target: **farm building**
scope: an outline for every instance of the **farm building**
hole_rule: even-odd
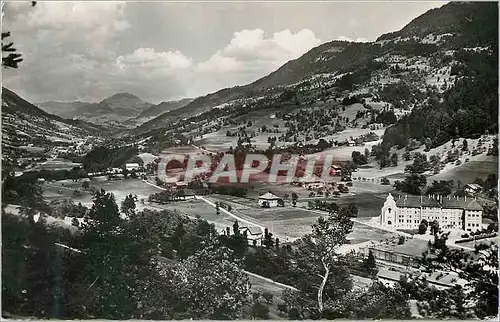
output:
[[[128,171],[137,170],[141,169],[140,168],[140,165],[137,163],[126,163],[126,165],[125,166]]]
[[[399,283],[400,279],[404,276],[424,276],[428,282],[438,289],[445,289],[458,285],[464,286],[466,283],[466,281],[458,277],[458,275],[452,272],[448,272],[444,273],[440,272],[426,273],[410,271],[402,271],[392,270],[388,268],[383,267],[379,269],[377,275],[377,279],[385,285],[388,286],[393,286]]]
[[[188,185],[187,182],[179,181],[178,182],[174,182],[173,184],[174,188],[179,189],[186,189]]]
[[[482,191],[482,187],[480,185],[472,183],[473,184],[467,184],[464,189],[466,193],[470,195],[474,195]]]
[[[400,245],[378,244],[380,245],[369,245],[360,248],[360,251],[366,255],[371,252],[376,259],[381,261],[398,264],[404,266],[418,268],[419,266],[419,259],[421,259],[423,253],[428,247],[426,242],[418,239],[407,239],[404,244]]]
[[[256,241],[263,239],[262,238],[262,231],[259,227],[253,226],[248,226],[250,227],[245,226],[239,228],[240,232],[240,233],[245,234],[246,231],[247,237],[248,242],[249,240],[249,244],[253,244],[254,239]]]
[[[260,196],[259,195],[258,204],[262,207],[276,207],[281,203],[283,203],[283,199],[270,192],[268,192],[264,194]]]

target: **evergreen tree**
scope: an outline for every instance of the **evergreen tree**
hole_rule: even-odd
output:
[[[234,236],[239,236],[240,234],[238,222],[236,219],[233,225],[233,232]]]
[[[466,139],[464,139],[462,149],[462,151],[467,152],[468,150],[468,143]]]
[[[121,208],[122,213],[123,213],[129,216],[135,212],[136,206],[136,200],[132,194],[128,195],[127,195],[125,199],[122,203]]]
[[[368,255],[366,259],[364,259],[362,266],[364,270],[368,273],[372,275],[374,275],[377,273],[377,269],[375,257],[370,249]]]

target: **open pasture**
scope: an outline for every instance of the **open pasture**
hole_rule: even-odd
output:
[[[471,160],[470,162],[464,163],[457,167],[452,168],[448,170],[443,171],[436,175],[431,176],[428,181],[433,180],[454,180],[455,182],[459,180],[464,184],[473,182],[476,177],[486,179],[488,175],[493,174],[498,175],[498,158],[490,156],[485,156],[477,160]]]

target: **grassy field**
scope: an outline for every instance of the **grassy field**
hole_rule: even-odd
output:
[[[200,200],[187,200],[185,201],[178,201],[174,203],[166,205],[162,205],[153,203],[146,203],[148,208],[156,210],[166,210],[177,211],[183,214],[188,216],[193,219],[198,216],[202,219],[206,220],[210,223],[214,224],[217,231],[221,234],[228,226],[232,231],[232,225],[234,224],[234,220],[231,216],[224,215],[222,211],[221,214],[217,216],[214,209],[210,207],[204,202]]]
[[[92,179],[89,186],[99,189],[104,189],[105,191],[113,193],[118,204],[129,194],[137,195],[139,199],[148,199],[149,195],[159,192],[160,190],[137,179],[118,180],[108,181],[103,181]],[[45,183],[42,188],[44,193],[45,198],[50,200],[54,199],[69,198],[77,202],[82,202],[82,204],[92,203],[92,197],[90,193],[86,193],[76,196],[72,194],[75,189],[81,189],[83,183],[79,182],[71,182],[71,180],[65,180],[63,181],[55,182],[51,184]]]
[[[54,158],[56,159],[51,159],[39,164],[32,169],[35,170],[39,171],[43,170],[70,170],[75,167],[80,166],[80,165],[81,164],[72,162],[72,161],[59,158]]]
[[[254,198],[239,198],[221,195],[212,195],[206,198],[212,202],[221,201],[231,206],[233,214],[251,222],[268,228],[277,237],[284,241],[299,238],[305,234],[310,233],[311,226],[321,214],[309,211],[300,206],[307,207],[307,201],[298,203],[298,207],[293,207],[287,202],[288,206],[281,208],[275,208],[263,209],[257,205],[258,192]],[[175,210],[194,218],[198,215],[203,219],[215,224],[218,232],[228,227],[232,228],[235,219],[221,212],[218,216],[214,208],[201,200],[187,200],[165,205],[150,204],[153,208]],[[148,196],[160,190],[139,180],[130,179],[126,180],[106,181],[92,180],[90,185],[98,189],[103,189],[114,194],[119,206],[128,194],[136,194],[138,198],[147,200]],[[349,196],[345,196],[338,198],[321,198],[322,200],[335,202],[340,205],[351,203],[357,204],[359,209],[358,217],[372,217],[378,215],[387,194],[383,193],[376,194],[372,193],[360,193]],[[90,205],[93,197],[88,193],[78,196],[73,196],[73,190],[81,187],[81,183],[66,181],[63,187],[62,183],[44,184],[44,193],[48,199],[70,198],[85,205]],[[363,242],[370,239],[383,238],[384,234],[366,226],[355,224],[353,232],[349,237],[352,243]]]
[[[454,180],[455,182],[459,180],[464,184],[473,182],[476,177],[486,179],[489,174],[494,174],[498,175],[498,158],[490,156],[484,156],[479,160],[475,161],[475,160],[465,163],[459,166],[440,173],[429,178],[431,180]]]

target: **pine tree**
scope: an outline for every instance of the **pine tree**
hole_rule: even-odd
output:
[[[240,234],[239,228],[238,221],[236,220],[233,225],[233,233],[235,236],[239,236]]]
[[[363,262],[362,266],[365,271],[370,274],[375,275],[377,271],[376,261],[374,256],[371,250],[370,249],[367,257]]]

